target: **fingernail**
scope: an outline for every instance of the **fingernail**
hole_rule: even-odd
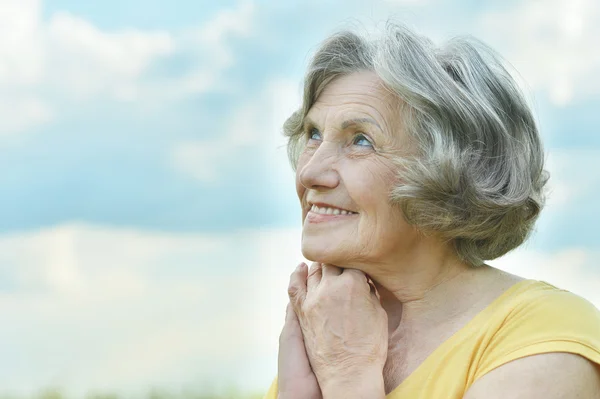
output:
[[[303,262],[299,264],[296,269],[298,270],[302,270],[305,266],[305,263]]]

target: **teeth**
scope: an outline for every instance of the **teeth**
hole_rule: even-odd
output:
[[[319,207],[315,205],[314,204],[310,210],[314,213],[332,215],[348,215],[355,214],[357,213],[353,212],[336,208],[326,207],[319,208]]]

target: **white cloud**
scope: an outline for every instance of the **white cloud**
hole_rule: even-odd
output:
[[[546,91],[552,102],[558,105],[565,105],[577,99],[583,99],[600,93],[600,84],[597,76],[600,71],[600,55],[597,40],[600,36],[600,27],[597,23],[600,17],[600,3],[594,0],[551,0],[518,2],[515,6],[507,10],[487,12],[480,17],[480,28],[484,37],[489,39],[516,68],[533,88]]]
[[[138,79],[155,59],[169,55],[173,52],[174,40],[168,32],[147,32],[131,29],[114,32],[103,32],[84,19],[65,12],[53,14],[46,28],[46,46],[48,62],[47,71],[53,79],[49,84],[54,85],[55,89],[70,90],[78,99],[105,94],[113,98],[122,98],[128,91],[132,95],[140,83]]]
[[[493,266],[514,274],[533,279],[545,281],[560,288],[568,290],[587,299],[600,309],[600,294],[597,289],[600,285],[600,274],[598,273],[596,260],[600,254],[583,249],[571,248],[552,253],[548,253],[532,250],[517,250],[497,260],[488,262]]]
[[[40,28],[40,20],[41,6],[39,0],[0,0],[0,88],[6,85],[29,86],[40,81],[43,71],[43,49]]]
[[[214,183],[224,176],[227,169],[239,164],[240,160],[247,153],[257,153],[268,160],[274,175],[271,176],[275,184],[280,180],[291,181],[290,169],[285,146],[286,140],[282,133],[282,127],[286,118],[300,106],[301,98],[300,88],[293,81],[285,79],[273,79],[256,97],[233,112],[229,119],[229,126],[222,137],[203,140],[180,142],[168,151],[168,162],[175,170],[193,177],[204,183]]]
[[[223,71],[234,64],[235,58],[229,44],[231,37],[245,37],[252,34],[254,11],[253,3],[245,1],[230,9],[222,10],[200,27],[181,31],[153,31],[128,28],[109,31],[100,29],[86,19],[63,11],[54,13],[46,21],[42,16],[42,0],[0,0],[0,121],[0,133],[16,133],[52,120],[61,112],[61,107],[76,106],[80,101],[101,98],[119,101],[139,101],[158,102],[169,101],[215,89],[227,89],[227,83],[221,79]],[[191,58],[190,71],[173,76],[157,76],[150,80],[146,75],[155,62],[179,54]]]
[[[149,86],[147,90],[153,95],[158,95],[163,99],[175,99],[212,90],[224,90],[235,91],[222,77],[224,71],[235,63],[235,56],[229,43],[231,38],[247,38],[253,35],[256,9],[253,2],[246,0],[241,0],[234,8],[221,10],[202,26],[185,30],[176,34],[176,51],[196,58],[196,64],[192,70],[176,77],[161,81]]]
[[[214,183],[223,173],[223,167],[227,164],[229,160],[234,159],[234,148],[227,148],[226,143],[216,140],[206,141],[194,141],[180,142],[174,145],[169,154],[169,162],[172,167],[179,172],[190,176],[204,183]]]
[[[576,201],[586,198],[594,197],[593,193],[598,191],[600,184],[600,175],[596,173],[582,173],[582,171],[592,171],[600,169],[600,151],[592,149],[554,149],[549,152],[546,167],[550,174],[549,186],[550,190],[548,201],[548,206],[554,209],[572,204]]]
[[[276,372],[278,337],[284,321],[289,275],[302,259],[300,251],[300,229],[271,229],[249,230],[218,235],[158,233],[132,229],[118,229],[78,224],[69,225],[0,237],[0,352],[0,378],[6,391],[26,394],[48,385],[64,387],[70,393],[80,396],[90,390],[117,391],[131,396],[152,386],[175,390],[185,387],[200,387],[205,383],[225,384],[229,377],[243,389],[266,390]],[[525,277],[539,279],[572,291],[600,306],[599,279],[593,268],[599,254],[574,248],[551,253],[521,249],[493,263],[497,267]]]
[[[4,134],[21,131],[53,120],[53,111],[49,104],[35,97],[31,96],[13,95],[15,96],[5,97],[0,94],[0,137]]]
[[[53,103],[68,101],[72,102],[101,95],[121,100],[134,98],[140,84],[139,79],[152,61],[171,52],[173,47],[173,38],[166,32],[143,32],[130,29],[116,32],[103,32],[84,19],[62,12],[56,13],[47,21],[42,20],[42,5],[40,0],[0,0],[0,121],[0,134],[16,133],[52,120],[59,111]]]
[[[384,0],[386,4],[387,3],[393,5],[411,6],[428,4],[430,0]]]
[[[90,389],[135,393],[155,385],[178,390],[181,386],[197,387],[205,380],[224,381],[229,378],[248,387],[260,388],[265,384],[239,378],[254,367],[251,361],[262,349],[260,318],[276,276],[293,268],[293,255],[280,253],[291,236],[285,229],[266,233],[251,231],[218,235],[154,233],[140,230],[112,229],[80,224],[71,224],[43,230],[0,237],[0,323],[4,326],[0,333],[0,378],[3,382],[3,390],[26,394],[48,385],[57,385],[79,395]],[[27,367],[23,369],[12,365],[27,358]],[[266,248],[272,248],[274,252],[266,256]]]
[[[32,89],[42,81],[44,72],[44,56],[40,30],[40,3],[36,0],[0,0],[0,137],[9,133],[18,132],[52,120],[53,111],[49,104],[37,96]]]
[[[195,32],[196,39],[202,43],[210,46],[216,51],[225,51],[219,54],[223,58],[219,61],[227,63],[230,62],[233,56],[224,45],[229,36],[247,36],[251,35],[253,27],[252,21],[255,11],[255,7],[251,1],[243,1],[238,4],[237,8],[220,10],[215,17]]]

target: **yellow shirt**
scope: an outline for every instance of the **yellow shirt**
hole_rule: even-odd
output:
[[[513,285],[428,356],[423,363],[385,398],[390,399],[461,399],[474,382],[488,372],[510,361],[530,355],[551,352],[566,352],[578,354],[600,365],[600,311],[586,300],[570,292],[541,281],[533,280],[523,280]],[[277,399],[277,376],[263,399]]]

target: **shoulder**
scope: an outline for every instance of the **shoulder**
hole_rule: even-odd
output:
[[[591,338],[600,337],[600,310],[587,300],[571,292],[542,281],[532,280],[526,280],[519,283],[513,295],[502,303],[497,315],[502,321],[495,337],[499,339],[514,335],[518,331],[520,336],[526,336],[530,333],[535,336],[547,334],[547,338],[556,338],[560,335],[568,336],[580,334],[587,336],[591,334]]]
[[[578,295],[541,281],[529,280],[522,283],[509,299],[504,302],[498,313],[497,323],[477,365],[474,381],[467,392],[466,399],[505,397],[526,398],[559,398],[576,397],[600,399],[600,386],[600,311],[591,303]],[[489,396],[492,392],[498,396]]]
[[[572,398],[577,397],[593,399],[600,399],[600,365],[576,354],[568,353],[545,353],[528,356],[509,362],[495,369],[476,381],[469,389],[463,399],[499,399],[504,398],[553,399]]]
[[[511,313],[507,321],[511,322],[513,328],[524,330],[534,329],[538,331],[545,331],[550,334],[564,334],[569,335],[574,334],[593,335],[589,338],[600,338],[600,311],[589,301],[569,291],[558,288],[546,282],[532,280],[531,284],[526,287],[522,295],[516,299]]]
[[[600,359],[600,311],[589,301],[571,292],[561,289],[542,281],[528,280],[519,284],[518,288],[497,310],[489,340],[486,346],[480,372],[491,371],[491,367],[500,365],[516,358],[544,352],[573,352],[583,355],[590,354],[594,360]]]

